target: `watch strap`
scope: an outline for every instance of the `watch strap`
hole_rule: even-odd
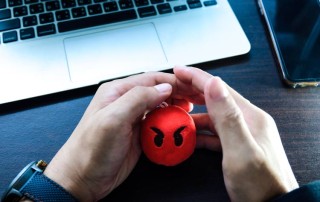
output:
[[[30,177],[29,181],[25,183],[25,184],[20,190],[23,196],[24,196],[36,202],[47,202],[56,201],[69,202],[73,202],[77,201],[75,197],[58,184],[44,175],[44,174],[39,172],[35,172],[32,177]]]

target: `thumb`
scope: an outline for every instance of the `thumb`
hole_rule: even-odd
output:
[[[245,121],[241,110],[235,101],[227,88],[225,84],[219,77],[214,77],[207,81],[204,90],[205,100],[209,116],[220,138],[223,150],[227,149],[228,150],[238,151],[239,147],[241,147],[249,143],[253,143],[253,138]]]
[[[131,89],[126,93],[120,97],[114,102],[109,105],[107,108],[112,109],[113,113],[112,113],[114,117],[123,122],[134,121],[140,116],[144,114],[148,110],[155,108],[156,106],[160,104],[164,101],[171,95],[172,91],[172,86],[167,83],[163,83],[153,87],[137,86]]]

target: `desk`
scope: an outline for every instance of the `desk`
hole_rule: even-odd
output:
[[[219,75],[231,86],[252,102],[272,115],[277,123],[285,149],[299,184],[301,185],[320,178],[320,104],[320,88],[289,89],[284,86],[279,75],[257,7],[255,0],[229,0],[252,45],[250,54],[240,57],[196,65],[215,75]],[[52,95],[13,104],[0,106],[0,191],[4,190],[17,173],[30,161],[40,159],[50,160],[71,134],[95,92],[96,86],[83,89]],[[171,168],[166,168],[154,165],[142,156],[132,173],[125,182],[106,198],[107,201],[229,201],[223,182],[221,164],[222,154],[198,149],[191,158],[181,165]],[[202,112],[206,110],[202,107],[196,107],[194,112]]]

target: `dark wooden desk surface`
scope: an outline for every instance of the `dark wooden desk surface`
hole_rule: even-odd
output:
[[[252,102],[272,115],[277,122],[283,143],[294,172],[298,181],[301,185],[320,178],[320,123],[320,88],[289,89],[285,87],[281,81],[256,4],[254,0],[229,0],[252,45],[250,54],[240,57],[196,65],[215,75],[219,75],[229,84]],[[75,127],[95,91],[96,87],[92,87],[79,90],[39,98],[7,105],[0,105],[0,190],[4,190],[17,173],[28,163],[33,160],[42,159],[49,161],[66,140]],[[197,150],[189,160],[175,168],[166,168],[157,166],[150,163],[142,156],[135,169],[126,181],[110,195],[106,199],[114,201],[229,201],[223,182],[221,167],[222,154],[203,150]],[[195,111],[200,112],[206,110],[202,107],[196,107]]]

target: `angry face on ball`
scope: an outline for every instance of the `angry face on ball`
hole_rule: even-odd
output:
[[[142,149],[146,156],[153,162],[157,164],[168,166],[173,166],[178,164],[184,161],[191,156],[195,148],[196,140],[196,131],[194,122],[191,116],[183,109],[177,106],[169,106],[161,108],[157,108],[149,113],[147,115],[145,119],[142,123],[141,132],[141,143]]]

